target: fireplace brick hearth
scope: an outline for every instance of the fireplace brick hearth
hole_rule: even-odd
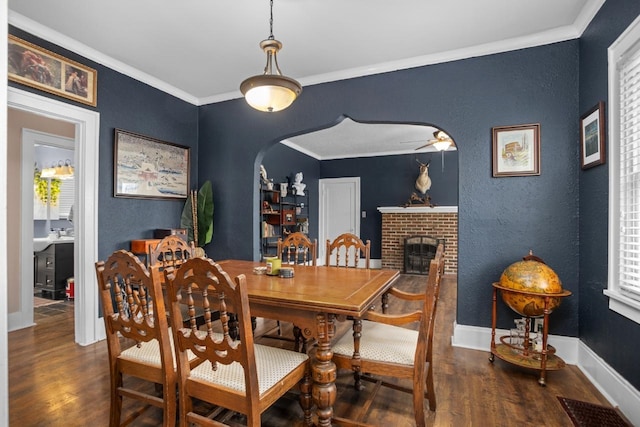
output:
[[[381,263],[383,268],[390,268],[404,271],[404,239],[410,236],[421,235],[445,239],[445,274],[457,274],[458,234],[458,218],[457,207],[453,207],[379,207],[378,209],[382,214],[382,258]]]

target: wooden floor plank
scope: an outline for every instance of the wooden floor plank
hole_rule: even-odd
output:
[[[434,354],[435,382],[438,408],[436,412],[427,411],[427,426],[528,426],[539,425],[570,426],[570,421],[557,399],[557,395],[609,406],[606,400],[576,366],[569,365],[564,369],[548,373],[547,387],[538,386],[536,372],[521,369],[498,360],[492,364],[488,360],[488,352],[451,347],[456,304],[456,279],[446,278],[443,282],[437,315]],[[36,309],[37,326],[9,333],[9,392],[10,426],[107,426],[109,416],[109,385],[106,343],[102,342],[83,347],[74,343],[72,303],[67,303],[67,308],[41,315]],[[382,388],[362,421],[375,425],[412,426],[414,421],[411,399],[407,394]],[[352,388],[353,378],[349,371],[339,371],[337,380],[338,394],[335,410],[337,415],[349,418],[358,413],[374,385],[366,382],[364,391],[358,393]],[[293,393],[280,400],[262,416],[263,425],[275,427],[301,425],[302,412]],[[426,283],[426,276],[405,275],[399,279],[398,286],[407,290],[417,290]],[[153,407],[134,426],[158,426],[163,414]],[[350,324],[338,324],[338,333],[350,333]],[[263,340],[265,344],[289,346],[287,341]],[[260,321],[259,328],[268,329],[274,324],[269,321]],[[131,412],[135,407],[125,400],[125,411]],[[243,422],[243,418],[236,416],[230,421],[234,424]]]

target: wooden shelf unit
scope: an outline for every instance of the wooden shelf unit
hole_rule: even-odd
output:
[[[281,237],[284,239],[287,235],[293,232],[300,231],[304,232],[302,225],[306,221],[308,230],[309,210],[309,190],[305,189],[305,195],[296,195],[290,190],[285,197],[282,197],[280,190],[268,189],[263,186],[260,191],[261,221],[261,255],[262,259],[268,257],[277,256],[277,240]]]

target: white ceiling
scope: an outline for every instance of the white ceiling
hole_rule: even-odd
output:
[[[601,6],[604,0],[346,0],[274,0],[274,36],[285,45],[277,57],[284,74],[308,85],[540,45],[578,38]],[[266,59],[258,44],[269,36],[269,0],[126,0],[91,1],[83,0],[9,0],[9,22],[13,25],[196,105],[200,105],[241,97],[238,86],[246,77],[262,73]],[[349,134],[352,144],[366,144],[367,153],[373,150],[372,138],[387,131],[377,124],[376,132],[356,140]],[[407,133],[395,147],[383,146],[384,152],[410,151],[420,145],[398,144],[416,137]],[[318,158],[347,155],[324,149],[327,152],[314,152]],[[432,137],[433,129],[428,127],[424,140]],[[342,132],[359,129],[350,123]],[[296,137],[297,145],[304,146],[301,137]]]

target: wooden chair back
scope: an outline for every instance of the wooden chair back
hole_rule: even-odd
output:
[[[326,243],[326,256],[325,265],[329,266],[350,267],[358,268],[360,259],[364,259],[366,269],[370,268],[370,248],[371,244],[370,240],[363,242],[357,235],[350,233],[343,233],[331,242],[329,239]]]
[[[161,240],[155,247],[150,247],[147,256],[147,263],[155,280],[159,280],[161,284],[164,280],[163,270],[169,267],[177,268],[185,261],[195,256],[194,242],[188,243],[182,238],[177,235],[168,235]]]
[[[436,405],[435,392],[433,380],[433,340],[436,311],[444,262],[443,250],[438,249],[435,258],[431,261],[425,293],[414,294],[392,288],[388,294],[409,301],[422,301],[422,309],[400,314],[382,314],[368,311],[364,321],[354,323],[353,338],[348,334],[339,339],[333,348],[334,353],[333,360],[338,369],[353,369],[357,389],[363,389],[360,380],[371,380],[372,377],[359,375],[364,372],[377,376],[384,376],[412,380],[412,387],[406,387],[374,378],[379,384],[412,394],[416,426],[425,426],[424,399],[428,399],[430,409],[435,411]],[[400,326],[418,322],[418,329],[407,329]],[[405,347],[405,343],[414,341],[416,346],[412,349]]]
[[[128,424],[131,420],[121,421],[123,397],[138,399],[145,404],[163,408],[163,426],[174,426],[176,419],[176,374],[163,296],[159,282],[154,281],[147,269],[136,256],[127,251],[120,250],[115,252],[104,261],[97,262],[95,266],[106,331],[109,361],[111,393],[110,426]],[[123,376],[134,376],[162,386],[162,397],[128,388],[123,381]],[[139,411],[132,415],[140,415]]]
[[[303,233],[299,232],[290,233],[283,241],[280,237],[277,242],[277,250],[278,256],[284,263],[293,264],[316,265],[317,243],[317,238],[312,241]]]
[[[162,284],[163,290],[166,291],[164,283],[164,271],[168,268],[177,268],[187,260],[195,257],[195,247],[193,241],[188,243],[181,237],[177,235],[167,235],[154,247],[150,247],[147,256],[147,261],[153,280]],[[193,315],[192,319],[199,327],[203,322],[203,311],[197,310]],[[168,310],[168,301],[165,297],[165,304]],[[188,317],[185,311],[184,317]]]
[[[247,426],[260,426],[260,414],[306,375],[308,356],[277,348],[254,345],[245,276],[241,275],[232,280],[220,266],[207,258],[192,258],[183,263],[177,270],[170,268],[164,272],[171,309],[170,314],[178,368],[181,427],[191,423],[219,425],[194,411],[193,399],[197,399],[247,415]],[[199,308],[204,312],[204,325],[198,329],[193,321],[185,328],[182,305],[187,305],[187,312],[193,312]],[[202,361],[195,367],[191,367],[187,356],[190,351]],[[237,329],[237,341],[232,338],[232,329]],[[235,315],[236,323],[231,321],[231,312]],[[219,312],[219,316],[212,316],[213,311]]]

